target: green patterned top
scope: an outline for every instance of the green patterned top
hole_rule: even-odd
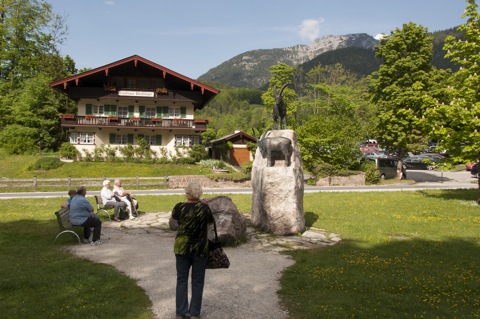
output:
[[[213,223],[214,218],[208,205],[200,202],[186,202],[176,204],[172,212],[172,218],[176,219],[179,227],[174,245],[174,253],[182,255],[192,254],[199,257],[204,257],[208,256],[208,223]]]

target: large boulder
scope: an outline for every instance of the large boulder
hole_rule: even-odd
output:
[[[218,239],[223,245],[233,245],[246,240],[246,220],[244,216],[240,214],[237,208],[230,198],[226,196],[219,196],[215,197],[202,199],[210,208],[215,219],[217,231]],[[174,230],[178,230],[178,224],[176,220],[170,217],[169,222],[170,229]],[[211,225],[209,233],[209,239],[213,241],[215,237],[213,229]]]
[[[298,142],[294,130],[274,130],[269,133],[268,137],[283,137],[291,140],[293,148],[289,163],[285,161],[284,155],[279,152],[272,154],[272,160],[269,164],[267,157],[263,157],[259,148],[257,148],[254,162],[252,168],[252,223],[260,227],[265,231],[279,235],[293,235],[301,233],[305,230],[305,222],[303,205],[304,179],[302,163]]]

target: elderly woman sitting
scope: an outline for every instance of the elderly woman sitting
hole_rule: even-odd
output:
[[[118,198],[123,202],[125,203],[129,212],[129,217],[130,219],[134,219],[137,214],[136,210],[137,206],[137,201],[131,197],[131,193],[124,190],[123,186],[122,188],[122,183],[120,179],[116,179],[115,178],[113,191]]]

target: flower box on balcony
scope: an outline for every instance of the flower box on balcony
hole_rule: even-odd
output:
[[[164,88],[157,88],[156,91],[157,94],[168,94],[168,89]]]
[[[207,124],[207,120],[194,120],[193,122],[196,124]]]
[[[151,118],[151,121],[154,122],[161,122],[164,120],[161,118]]]
[[[76,117],[73,115],[60,115],[60,118],[67,119],[73,119]]]
[[[139,121],[142,119],[138,117],[133,117],[128,119],[131,121]]]

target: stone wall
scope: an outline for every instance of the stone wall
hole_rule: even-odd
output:
[[[327,177],[319,179],[316,183],[316,186],[348,186],[365,185],[365,174],[363,173],[359,173],[361,174],[346,176],[337,176]]]
[[[196,182],[200,184],[204,188],[232,188],[251,187],[251,181],[240,182],[226,181],[216,181],[212,180],[205,176],[197,175],[183,175],[181,176],[169,176],[168,185],[167,187],[172,189],[179,188],[185,188],[189,182]]]

